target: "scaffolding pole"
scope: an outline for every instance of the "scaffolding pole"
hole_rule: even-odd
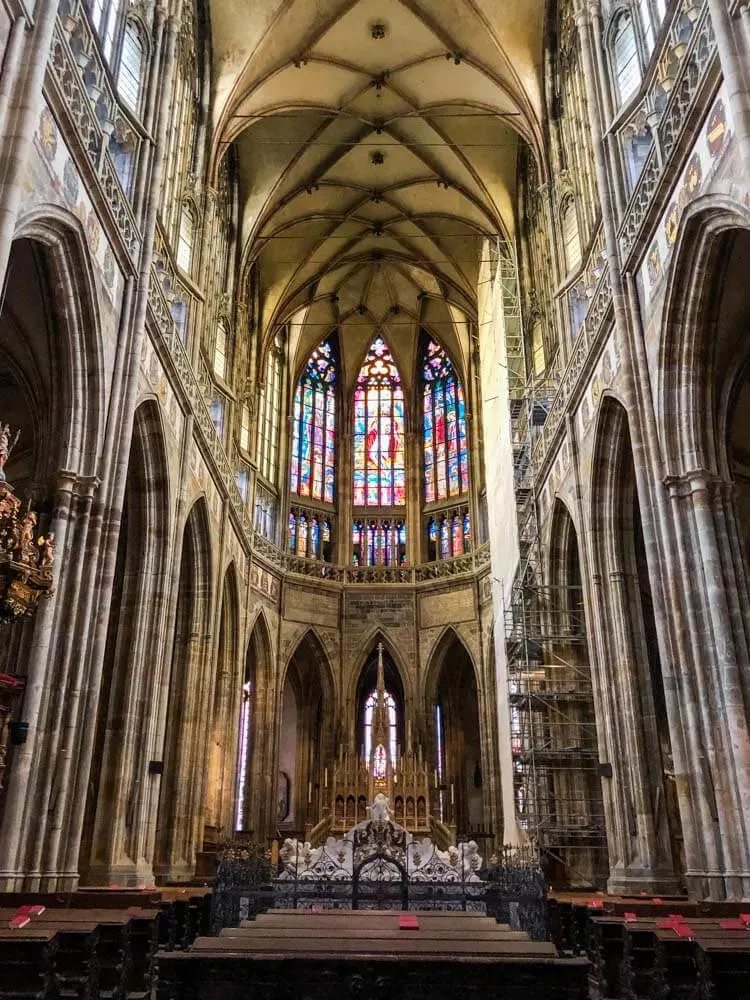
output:
[[[557,386],[546,373],[526,375],[528,370],[520,321],[507,338],[516,506],[520,556],[509,608],[505,612],[505,624],[515,801],[519,825],[539,850],[552,885],[604,887],[607,874],[607,848],[593,694],[581,586],[549,586],[544,583],[537,493],[532,464],[533,445],[546,420]]]

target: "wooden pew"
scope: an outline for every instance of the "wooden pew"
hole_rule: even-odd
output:
[[[294,935],[297,941],[312,940],[330,940],[335,942],[342,939],[367,941],[372,940],[402,940],[407,933],[397,928],[355,928],[346,930],[342,928],[321,929],[320,928],[295,928]],[[224,928],[218,937],[231,937],[241,941],[249,936],[256,940],[274,940],[279,938],[280,928],[254,927],[256,928]],[[524,931],[506,930],[477,930],[470,935],[471,941],[528,941],[528,936]],[[457,940],[456,934],[449,930],[435,930],[408,931],[409,938],[419,942],[426,940],[442,942],[444,947]]]
[[[56,931],[46,928],[33,928],[28,925],[24,928],[11,930],[5,924],[0,929],[0,999],[5,1000],[19,1000],[51,996],[54,985],[54,960],[58,942]]]

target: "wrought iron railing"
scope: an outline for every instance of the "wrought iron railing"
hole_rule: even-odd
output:
[[[377,855],[369,859],[352,875],[344,878],[339,871],[313,878],[281,876],[274,871],[266,853],[255,856],[224,858],[218,862],[212,893],[211,933],[217,934],[225,927],[238,926],[242,920],[252,920],[259,914],[275,908],[299,910],[349,910],[368,909],[406,911],[467,911],[482,912],[515,929],[525,931],[532,940],[549,940],[549,928],[546,881],[536,853],[506,846],[501,852],[500,862],[481,869],[473,876],[412,878],[405,864],[397,864],[391,854]]]

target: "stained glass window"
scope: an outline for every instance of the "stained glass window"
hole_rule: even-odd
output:
[[[248,404],[243,404],[241,408],[240,433],[239,439],[240,447],[244,452],[249,452],[250,448],[250,410]]]
[[[214,347],[214,357],[213,361],[214,373],[219,377],[223,379],[227,378],[228,358],[228,333],[227,328],[224,322],[220,321],[218,325]]]
[[[142,84],[143,66],[146,53],[146,48],[139,26],[133,21],[129,19],[126,23],[122,44],[117,80],[118,89],[123,99],[132,112],[139,113]]]
[[[354,505],[360,507],[403,506],[406,502],[405,479],[405,446],[404,395],[399,373],[391,353],[382,337],[377,337],[372,344],[358,377],[354,398]]]
[[[430,502],[460,495],[468,491],[469,474],[465,403],[463,388],[445,351],[435,342],[429,339],[425,349],[422,371],[424,389],[423,402],[425,501]]]
[[[191,268],[196,225],[195,214],[191,206],[186,203],[183,208],[180,223],[176,258],[178,267],[184,272],[189,273]]]
[[[257,444],[257,461],[259,470],[269,483],[276,485],[278,470],[278,442],[282,387],[283,350],[280,342],[277,342],[269,352],[266,369],[266,379],[260,396]]]
[[[335,393],[336,373],[335,353],[331,341],[324,341],[312,353],[297,386],[294,396],[290,489],[292,493],[329,503],[334,502],[334,481],[336,397]]]
[[[323,518],[314,513],[300,509],[295,506],[290,510],[288,525],[289,550],[296,555],[330,562],[332,555],[332,536],[331,521],[327,518]]]
[[[406,524],[400,520],[371,520],[369,521],[354,521],[352,530],[353,556],[353,565],[374,566],[387,566],[396,567],[405,566],[407,562],[406,539]]]
[[[254,527],[262,536],[275,542],[276,534],[277,498],[256,480],[254,506]]]
[[[431,562],[439,559],[447,559],[459,556],[471,550],[470,523],[470,514],[459,509],[450,510],[441,514],[430,516],[427,520],[427,561]]]
[[[392,765],[396,761],[397,741],[396,700],[386,689],[384,693],[386,710],[388,721],[388,731],[387,736],[389,747],[389,754]],[[364,738],[365,761],[368,765],[374,749],[372,745],[373,739],[372,729],[374,712],[377,702],[377,691],[373,690],[365,703],[364,728]]]
[[[251,684],[248,680],[243,686],[238,753],[238,774],[235,810],[235,830],[243,830],[243,825],[247,785],[247,776],[250,736],[250,721],[252,702],[252,691]]]

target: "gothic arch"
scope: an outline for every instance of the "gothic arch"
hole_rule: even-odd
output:
[[[212,562],[208,515],[205,499],[201,497],[195,501],[185,521],[178,563],[177,587],[164,750],[163,774],[161,782],[155,872],[165,881],[190,879],[194,874],[196,851],[202,836],[202,809],[208,727],[205,721],[210,710],[212,672],[206,669],[211,624]]]
[[[389,633],[376,625],[360,645],[361,653],[352,667],[346,686],[346,704],[352,706],[356,705],[357,693],[361,676],[373,654],[377,649],[378,643],[382,642],[385,651],[389,656],[398,675],[398,679],[403,692],[405,710],[413,703],[415,695],[411,682],[410,674],[403,657]]]
[[[604,396],[598,414],[592,466],[591,505],[591,571],[598,583],[595,595],[599,621],[611,623],[597,637],[598,691],[602,709],[597,711],[600,747],[613,769],[613,780],[606,785],[607,831],[610,850],[610,890],[639,885],[645,890],[677,886],[674,869],[681,866],[682,832],[672,775],[672,749],[658,632],[651,589],[651,571],[644,539],[628,419],[624,405],[611,395]],[[657,815],[651,804],[657,801],[668,804]]]
[[[336,722],[337,710],[335,681],[325,648],[315,629],[310,627],[297,642],[284,670],[276,700],[275,725],[276,765],[272,775],[286,774],[289,782],[289,808],[285,815],[276,817],[280,823],[287,823],[282,829],[304,829],[305,825],[320,816],[324,798],[324,762],[331,759],[334,754],[337,733]]]
[[[280,689],[284,686],[292,661],[301,653],[309,653],[313,664],[318,668],[321,685],[327,703],[333,710],[336,703],[337,687],[335,677],[325,645],[314,626],[310,626],[295,642],[291,652],[287,658],[280,679]]]
[[[160,682],[159,670],[149,670],[146,665],[163,662],[157,624],[165,612],[169,524],[169,478],[165,445],[158,404],[146,399],[135,411],[114,575],[114,582],[95,726],[94,759],[102,763],[92,769],[83,828],[81,864],[84,881],[99,884],[154,877],[150,868],[140,870],[138,863],[152,857],[153,844],[146,842],[149,800],[142,775],[146,774],[154,737],[153,720],[145,708],[156,700]],[[126,804],[130,802],[130,817],[126,813]]]
[[[438,804],[441,821],[456,825],[461,836],[480,836],[479,831],[491,828],[495,820],[491,776],[494,772],[497,750],[494,727],[491,716],[494,707],[486,704],[483,684],[470,650],[456,629],[448,625],[434,645],[425,675],[424,727],[426,734],[426,750],[430,768],[439,776],[441,788]]]
[[[274,658],[274,647],[271,628],[265,608],[260,607],[257,612],[250,628],[246,645],[245,653],[246,659],[252,652],[256,657],[255,662],[262,662],[267,676],[271,677]]]
[[[568,504],[559,494],[554,497],[552,514],[549,525],[547,543],[547,564],[544,579],[548,580],[551,586],[566,586],[569,576],[567,563],[571,552],[571,545],[578,545],[579,529]]]
[[[235,694],[233,721],[237,731],[236,772],[234,782],[234,829],[240,831],[252,831],[262,835],[275,829],[272,784],[267,778],[274,773],[275,750],[274,745],[277,701],[274,682],[275,664],[271,631],[265,609],[261,607],[254,620],[245,648],[242,679]]]
[[[682,217],[670,268],[662,319],[658,369],[657,422],[663,429],[663,448],[668,474],[679,475],[698,469],[719,470],[721,458],[716,449],[717,404],[722,388],[705,375],[713,371],[717,355],[716,333],[720,295],[716,295],[733,242],[740,233],[750,231],[750,211],[730,197],[714,194],[698,198],[688,206]]]
[[[378,645],[383,641],[384,682],[386,691],[393,697],[396,708],[396,743],[402,747],[406,746],[408,739],[407,719],[411,719],[412,713],[408,705],[402,673],[382,639],[379,632],[374,638],[374,642],[368,644],[368,650],[351,680],[355,682],[353,694],[345,708],[345,717],[351,720],[355,737],[354,746],[361,747],[365,741],[364,731],[366,703],[371,694],[375,691],[377,683]]]
[[[240,655],[240,605],[238,579],[235,563],[231,561],[225,570],[218,611],[218,626],[215,657],[211,731],[208,750],[204,838],[204,851],[210,851],[218,844],[221,832],[231,830],[234,784],[234,773],[237,756],[237,704],[242,691],[243,664]]]
[[[87,474],[95,474],[103,442],[105,404],[104,389],[99,373],[104,370],[101,321],[97,305],[98,296],[90,254],[80,220],[70,212],[53,205],[43,205],[22,219],[15,234],[9,265],[9,287],[13,280],[12,264],[14,249],[29,245],[37,268],[44,276],[48,294],[42,306],[49,324],[54,324],[50,377],[55,377],[53,423],[49,439],[60,450],[56,458],[50,453],[47,464]]]
[[[465,652],[474,674],[478,692],[481,696],[483,689],[482,677],[470,649],[456,628],[452,625],[447,625],[442,631],[434,643],[429,655],[424,676],[423,691],[423,698],[426,711],[429,713],[434,702],[447,656],[452,646],[457,643]]]

